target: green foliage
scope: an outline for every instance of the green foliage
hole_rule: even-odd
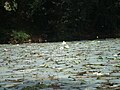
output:
[[[14,43],[23,43],[29,39],[30,37],[31,36],[23,31],[13,31],[11,35],[12,39],[11,42],[14,41]]]

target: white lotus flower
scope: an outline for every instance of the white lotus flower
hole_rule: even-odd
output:
[[[64,41],[63,40],[62,47],[61,45],[60,50],[62,50],[66,48],[67,50],[69,47],[69,45]]]
[[[60,50],[63,50],[64,48],[65,47],[60,47]]]
[[[102,76],[103,74],[102,73],[94,72],[93,75]]]
[[[67,44],[64,40],[62,44],[62,45],[66,45]]]
[[[98,39],[99,37],[100,36],[95,37]]]
[[[66,44],[64,47],[68,49],[69,47],[70,46]]]
[[[4,51],[8,52],[7,51],[9,50],[5,48]]]
[[[119,55],[115,54],[113,56],[117,57]]]
[[[16,44],[16,46],[19,46],[19,44]]]

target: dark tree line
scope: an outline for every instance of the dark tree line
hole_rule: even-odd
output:
[[[98,36],[100,37],[98,38],[115,37],[119,37],[120,35],[120,0],[1,0],[0,3],[0,40],[9,40],[10,33],[14,30],[17,31],[24,31],[30,34],[32,38],[33,37],[36,36],[40,37],[42,34],[48,41],[69,40],[92,39],[94,39]],[[6,34],[6,38],[4,37]]]

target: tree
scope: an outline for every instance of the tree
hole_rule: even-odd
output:
[[[10,32],[14,29],[15,30],[21,31],[21,29],[29,32],[29,33],[37,35],[38,34],[47,34],[49,39],[50,38],[56,38],[56,40],[68,40],[74,39],[74,40],[84,37],[82,38],[87,38],[91,37],[94,38],[99,35],[100,36],[106,35],[108,36],[112,35],[115,36],[115,34],[120,32],[118,31],[120,27],[119,23],[120,17],[120,11],[119,13],[120,7],[120,1],[118,0],[2,0],[0,4],[0,21],[1,19],[0,25],[1,31],[3,28],[3,32],[5,28],[5,30]]]

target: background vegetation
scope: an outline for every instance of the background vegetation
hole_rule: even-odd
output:
[[[0,3],[0,43],[6,43],[10,42],[11,38],[16,37],[14,36],[10,36],[13,35],[13,31],[15,31],[19,33],[20,31],[24,32],[24,34],[30,35],[31,40],[34,42],[44,42],[45,40],[50,41],[74,40],[87,39],[96,39],[97,35],[100,38],[116,37],[120,37],[120,0],[1,0]],[[26,40],[26,38],[22,40]],[[24,38],[24,37],[25,36],[21,37]]]

